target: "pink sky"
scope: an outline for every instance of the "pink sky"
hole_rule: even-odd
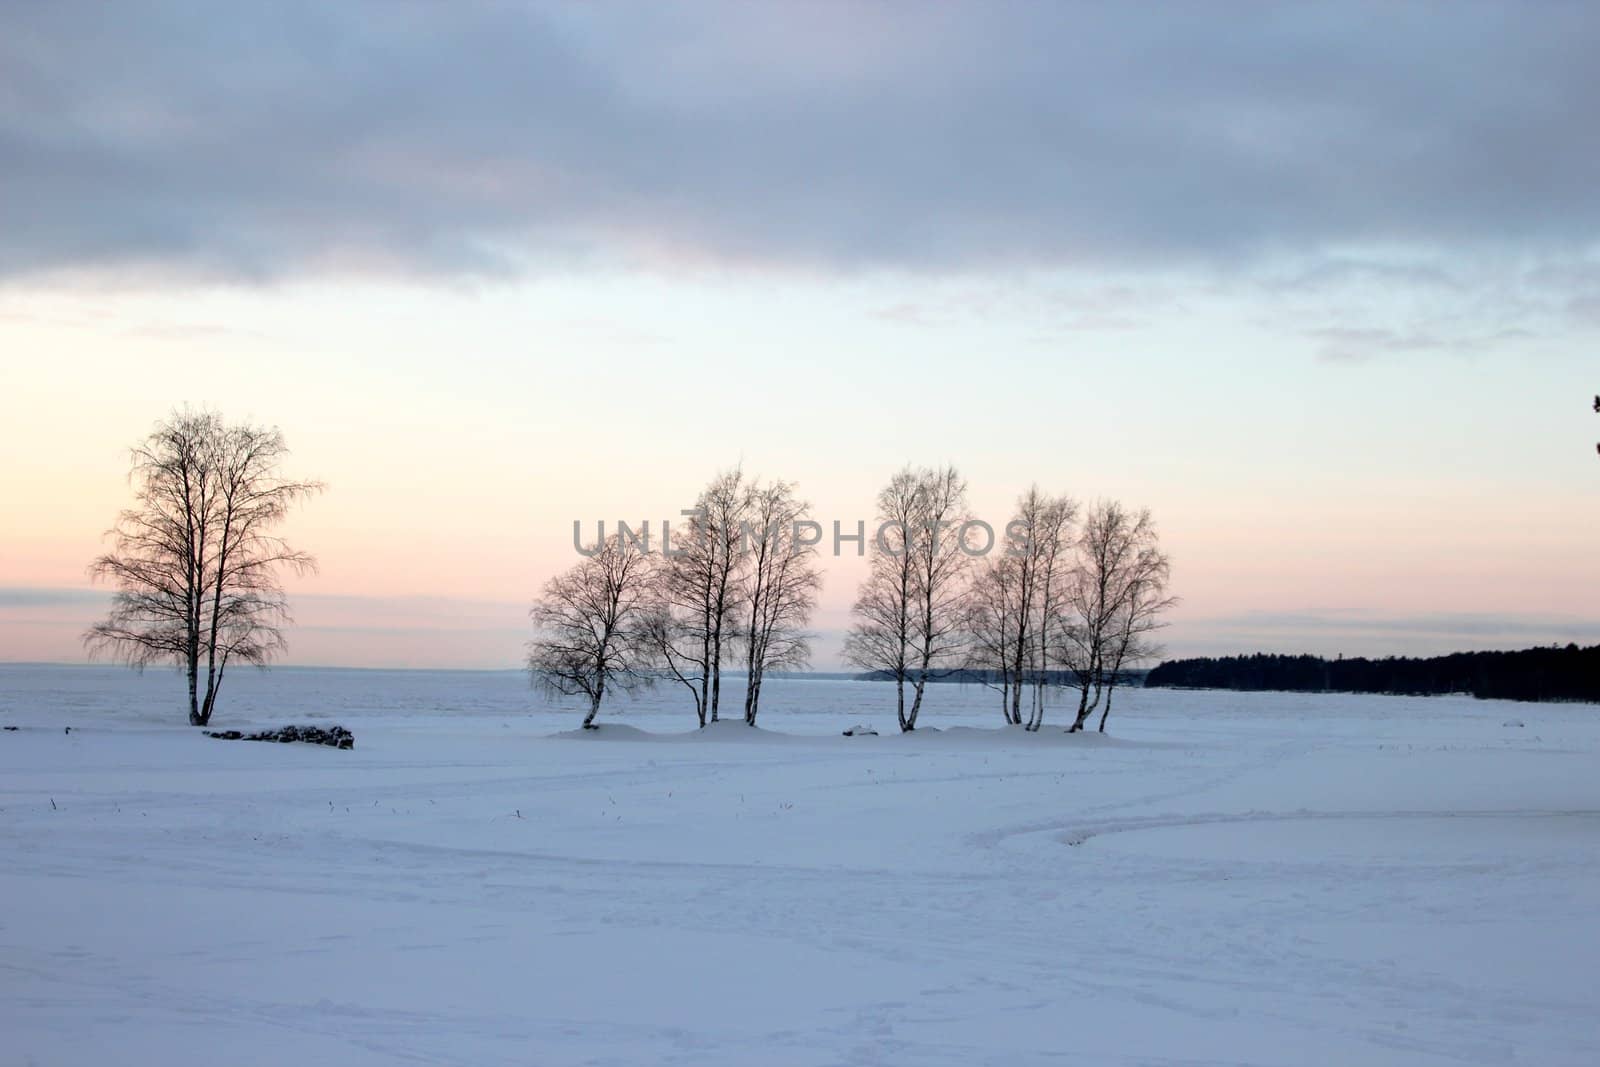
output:
[[[0,558],[0,647],[6,660],[78,661],[78,636],[100,607],[84,572],[127,494],[125,449],[175,402],[189,401],[281,425],[293,450],[292,471],[324,478],[330,490],[291,518],[285,532],[320,558],[320,573],[297,580],[291,662],[348,665],[513,666],[519,659],[529,603],[547,576],[572,562],[571,521],[671,518],[716,469],[741,460],[749,473],[795,479],[824,523],[869,520],[875,487],[903,462],[957,462],[968,476],[973,511],[998,526],[1029,481],[1088,500],[1104,494],[1153,508],[1174,561],[1179,607],[1167,640],[1174,653],[1270,649],[1373,654],[1598,639],[1597,464],[1581,393],[1587,367],[1554,353],[1459,362],[1447,355],[1350,368],[1196,312],[1154,314],[1141,328],[1072,337],[1032,380],[1067,399],[1088,380],[1117,399],[1086,413],[1065,401],[1018,420],[1007,401],[1006,362],[964,366],[964,350],[1003,347],[1018,325],[980,313],[937,327],[886,321],[874,311],[916,293],[916,284],[793,282],[779,292],[711,282],[607,279],[588,297],[584,283],[466,295],[387,285],[279,291],[204,290],[199,296],[42,294],[36,302],[0,299],[0,349],[29,352],[0,405],[0,492],[11,502]],[[914,352],[950,373],[925,391],[939,411],[935,433],[923,433],[913,404],[886,402],[879,381]],[[816,663],[833,668],[861,562],[829,558]],[[683,369],[723,385],[717,427],[700,430],[681,415]],[[1167,351],[1169,333],[1199,323],[1219,352],[1203,375]],[[615,367],[602,409],[570,402],[597,367]],[[584,299],[626,307],[613,332],[584,315]],[[202,386],[173,387],[178,375],[214,362]],[[828,354],[788,372],[785,360],[812,350]]]

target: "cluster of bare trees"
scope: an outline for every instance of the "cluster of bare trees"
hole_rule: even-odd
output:
[[[899,728],[915,730],[929,682],[958,668],[978,671],[999,693],[1005,721],[1037,731],[1052,693],[1065,690],[1077,695],[1071,731],[1081,730],[1097,709],[1102,732],[1124,669],[1158,654],[1152,637],[1167,606],[1169,567],[1149,514],[1104,501],[1083,512],[1073,500],[1031,489],[1021,497],[1001,543],[972,544],[973,522],[957,469],[907,467],[893,476],[877,497],[879,525],[844,651],[849,661],[894,680]],[[807,628],[820,588],[816,525],[791,482],[751,480],[736,467],[717,476],[700,492],[685,528],[658,552],[626,526],[601,539],[573,568],[550,579],[531,611],[536,630],[527,661],[537,681],[554,693],[587,699],[586,727],[593,726],[606,695],[667,679],[684,687],[700,726],[720,720],[724,665],[743,669],[742,719],[755,726],[766,675],[807,663],[812,635]],[[93,562],[92,575],[115,586],[109,615],[84,635],[89,649],[137,666],[174,662],[187,677],[189,722],[209,724],[229,665],[265,665],[282,651],[289,614],[280,574],[314,570],[314,558],[289,546],[274,531],[291,509],[323,488],[280,473],[287,448],[278,429],[225,422],[216,412],[183,410],[163,421],[131,454],[136,504],[118,517],[112,550]]]
[[[91,655],[109,655],[139,668],[155,663],[176,663],[187,680],[189,722],[201,726],[210,723],[228,666],[236,662],[264,666],[285,648],[283,629],[290,617],[279,576],[284,569],[303,574],[316,568],[312,557],[289,546],[273,532],[292,507],[323,489],[320,483],[286,478],[279,468],[288,451],[279,430],[245,424],[228,425],[216,412],[183,410],[173,414],[132,450],[131,479],[136,505],[122,513],[111,533],[113,548],[91,565],[91,576],[115,586],[109,615],[83,636]]]
[[[669,679],[687,690],[699,725],[721,719],[722,674],[725,663],[744,667],[743,719],[755,726],[766,673],[806,664],[812,635],[806,630],[821,581],[816,549],[797,534],[806,525],[808,508],[791,483],[752,481],[736,468],[718,475],[700,493],[685,529],[654,553],[628,530],[602,538],[590,555],[546,584],[532,611],[536,635],[529,647],[528,665],[536,681],[555,695],[584,695],[589,703],[583,726],[593,727],[605,693]]]
[[[971,542],[964,483],[955,468],[907,468],[896,474],[879,495],[880,536],[873,542],[870,574],[859,591],[845,654],[852,663],[896,682],[898,722],[904,732],[915,729],[927,681],[958,668],[974,671],[998,692],[1005,722],[1035,731],[1042,726],[1051,694],[1064,690],[1077,698],[1070,731],[1081,731],[1097,709],[1102,733],[1123,671],[1160,653],[1152,637],[1174,600],[1167,591],[1171,569],[1148,511],[1133,511],[1115,502],[1099,502],[1084,512],[1074,500],[1031,489],[1022,495],[1000,545]]]

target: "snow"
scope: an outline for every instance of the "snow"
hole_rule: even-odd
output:
[[[894,732],[891,689],[884,684],[779,679],[767,682],[760,730],[729,721],[701,734],[679,696],[664,689],[579,732],[577,710],[544,706],[515,674],[284,671],[242,676],[218,728],[339,722],[356,732],[355,750],[208,739],[180,723],[172,675],[0,666],[0,767],[0,1064],[339,1064],[1592,1064],[1600,1061],[1600,709],[1438,699],[1141,691],[1119,694],[1109,736],[1003,728],[995,696],[981,689],[938,686],[917,735]],[[841,737],[859,721],[884,731],[880,737]]]

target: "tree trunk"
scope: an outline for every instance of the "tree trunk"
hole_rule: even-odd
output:
[[[1107,687],[1105,694],[1105,702],[1099,722],[1098,731],[1103,734],[1105,731],[1107,718],[1108,718],[1115,686]]]
[[[601,705],[605,684],[605,675],[603,667],[598,677],[598,682],[591,696],[591,705],[582,725],[583,729],[597,728],[593,725]]]
[[[196,726],[202,726],[206,724],[206,720],[201,716],[198,691],[198,646],[192,646],[187,657],[187,675],[189,702],[189,724]]]
[[[747,725],[754,725],[760,680],[757,669],[758,655],[757,647],[752,637],[746,658],[746,671],[747,681],[744,705],[744,719]],[[754,632],[754,620],[752,619],[752,635]]]
[[[1080,732],[1083,730],[1085,723],[1095,709],[1095,704],[1098,703],[1098,697],[1095,702],[1080,707],[1080,710],[1068,732]]]
[[[745,717],[746,725],[755,726],[759,707],[759,696],[762,680],[760,674],[756,673],[751,675],[747,689],[746,712]]]
[[[1036,733],[1041,727],[1043,722],[1045,706],[1045,684],[1040,680],[1033,686],[1032,708],[1029,722],[1025,729]]]
[[[225,653],[223,660],[209,675],[205,699],[202,706],[200,725],[209,725],[213,716],[215,705],[220,694],[220,690],[225,674],[227,658]]]
[[[1080,703],[1074,722],[1067,732],[1082,732],[1085,723],[1099,703],[1100,697],[1099,687],[1095,686],[1095,698],[1091,702],[1089,698],[1091,685],[1085,684],[1080,687]]]
[[[691,690],[696,702],[696,711],[699,728],[704,728],[707,722],[710,674],[709,667],[709,639],[703,639],[701,665],[702,671],[698,693]]]
[[[1011,704],[1008,710],[1008,721],[1014,725],[1023,723],[1021,712],[1022,666],[1022,653],[1019,651],[1014,662]]]
[[[746,671],[747,679],[744,718],[747,725],[754,726],[758,712],[759,694],[767,649],[761,627],[761,598],[758,592],[752,595],[749,634],[746,655]]]
[[[714,723],[719,721],[721,644],[720,627],[713,641],[713,656],[710,668],[712,681],[711,686],[710,721]]]
[[[912,707],[910,713],[902,719],[902,732],[909,732],[915,729],[923,698],[926,681],[926,670],[919,674],[914,686],[914,694]]]

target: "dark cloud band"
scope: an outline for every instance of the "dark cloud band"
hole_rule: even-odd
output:
[[[1600,18],[1582,4],[1104,5],[745,5],[281,4],[246,15],[207,4],[108,5],[69,3],[10,5],[0,56],[0,275],[124,265],[244,279],[329,270],[448,274],[514,272],[545,259],[666,256],[822,268],[970,269],[1013,265],[1234,264],[1262,253],[1356,243],[1512,251],[1580,248],[1600,234],[1600,128],[1590,112],[1600,93]]]

